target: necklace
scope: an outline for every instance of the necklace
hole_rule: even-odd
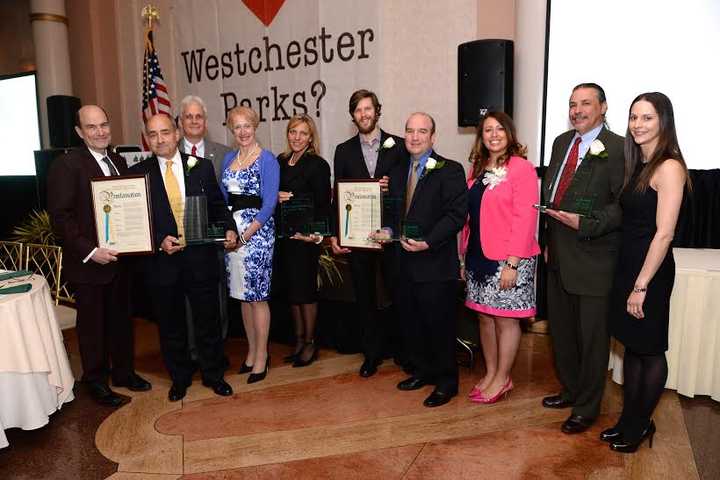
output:
[[[256,152],[258,146],[255,144],[252,149],[248,151],[248,153],[241,157],[241,150],[239,150],[235,160],[237,163],[238,170],[244,169],[251,163],[251,159],[254,159]]]

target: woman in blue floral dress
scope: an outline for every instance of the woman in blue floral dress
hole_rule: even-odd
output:
[[[269,365],[267,349],[270,321],[269,299],[274,241],[274,221],[272,217],[278,196],[279,182],[279,165],[274,155],[258,145],[255,135],[259,120],[258,114],[248,107],[240,106],[230,111],[226,122],[239,148],[227,154],[224,160],[221,189],[232,210],[239,234],[237,250],[226,254],[229,293],[231,297],[242,301],[242,315],[248,341],[248,354],[239,373],[250,373],[247,383],[253,383],[265,379]]]

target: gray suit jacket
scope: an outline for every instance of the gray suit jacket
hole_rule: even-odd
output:
[[[233,149],[221,144],[211,141],[207,137],[204,138],[205,158],[211,161],[215,172],[218,183],[220,183],[222,174],[222,167],[225,155]],[[178,144],[178,148],[182,154],[183,153],[190,154],[190,152],[185,150],[185,143],[183,138]]]
[[[589,199],[593,202],[591,214],[580,218],[580,227],[577,232],[547,215],[546,221],[548,252],[548,268],[560,271],[561,282],[570,294],[597,296],[606,295],[611,288],[620,239],[620,228],[622,216],[619,200],[624,178],[624,138],[615,134],[604,127],[597,137],[604,144],[608,155],[605,159],[588,153],[578,168],[564,196],[559,209],[572,211],[577,198]],[[551,159],[543,180],[542,195],[544,204],[549,204],[554,183],[561,174],[559,170],[575,133],[572,129],[557,137],[553,143]]]

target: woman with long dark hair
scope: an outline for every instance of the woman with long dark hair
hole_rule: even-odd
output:
[[[486,366],[486,376],[471,390],[470,399],[478,403],[496,403],[514,387],[510,374],[522,336],[518,319],[535,315],[535,257],[540,251],[535,235],[539,213],[532,206],[538,202],[539,195],[538,180],[533,165],[525,158],[526,148],[517,141],[516,130],[511,118],[503,112],[489,112],[481,119],[470,158],[473,168],[467,183],[469,190],[469,214],[463,233],[461,251],[464,255],[463,273],[467,283],[467,296],[465,305],[477,313],[480,324],[480,338]]]
[[[685,187],[689,185],[688,172],[677,141],[672,104],[666,95],[658,92],[640,94],[631,104],[625,141],[626,165],[624,187],[620,199],[623,215],[621,249],[611,298],[610,317],[610,333],[625,346],[623,370],[624,378],[624,401],[622,413],[616,425],[602,432],[600,439],[609,442],[612,450],[627,453],[635,452],[644,439],[649,439],[650,447],[655,430],[652,414],[664,389],[668,371],[665,353],[668,347],[668,333],[670,298],[674,282],[675,268],[671,245],[683,198]]]

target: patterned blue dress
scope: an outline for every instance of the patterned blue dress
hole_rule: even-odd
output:
[[[243,301],[264,301],[269,298],[271,281],[273,252],[275,239],[274,226],[274,220],[271,216],[263,225],[248,241],[247,245],[241,245],[236,251],[230,252],[226,255],[226,267],[228,274],[229,295],[233,298]],[[260,158],[246,169],[237,171],[226,168],[223,173],[221,180],[226,191],[233,194],[261,196]],[[247,229],[260,210],[256,208],[245,208],[232,213],[240,233]]]

